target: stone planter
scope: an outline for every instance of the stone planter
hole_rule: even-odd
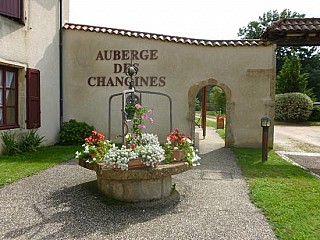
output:
[[[148,168],[148,166],[146,166],[140,158],[135,158],[137,159],[133,159],[129,160],[128,164],[128,168],[129,170],[136,169]]]
[[[183,161],[184,159],[184,151],[182,150],[172,150],[171,152],[175,161]]]
[[[85,163],[85,160],[79,160],[79,165],[96,172],[97,176],[98,189],[105,195],[118,200],[135,202],[140,201],[147,201],[155,199],[160,199],[170,195],[172,186],[172,175],[181,173],[190,169],[188,162],[177,162],[170,164],[159,164],[154,168],[135,169],[126,171],[108,169],[105,163],[95,163],[91,164]]]

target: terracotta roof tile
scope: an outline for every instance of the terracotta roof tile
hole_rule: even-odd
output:
[[[284,18],[286,19],[281,19],[275,22],[267,28],[265,32],[261,35],[263,39],[267,39],[270,34],[273,33],[277,33],[279,34],[284,33],[288,34],[293,33],[312,33],[319,32],[320,30],[320,18],[298,18],[300,19],[294,18]]]
[[[213,40],[197,39],[182,37],[165,35],[159,34],[142,32],[111,28],[94,26],[85,25],[79,24],[68,23],[63,26],[64,29],[69,30],[73,30],[93,32],[99,32],[107,34],[111,34],[139,38],[137,37],[148,39],[178,43],[194,45],[208,46],[213,47],[232,46],[236,47],[237,46],[260,46],[269,45],[266,41],[258,39],[254,40]]]
[[[285,18],[277,21],[270,25],[262,35],[261,38],[266,41],[270,41],[275,43],[279,46],[320,46],[320,18]]]

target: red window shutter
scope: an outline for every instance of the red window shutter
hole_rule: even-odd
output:
[[[40,97],[40,71],[35,69],[32,69],[28,68],[27,70],[26,89],[27,95],[26,93],[27,109],[27,127],[28,129],[33,128],[39,128],[41,125],[41,118]]]
[[[1,14],[8,17],[16,19],[23,22],[23,1],[25,0],[1,0],[0,3],[0,14]]]

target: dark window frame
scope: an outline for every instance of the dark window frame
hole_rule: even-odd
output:
[[[0,91],[2,91],[2,105],[0,105],[0,108],[2,108],[2,122],[0,122],[0,130],[4,129],[8,129],[17,128],[19,127],[18,111],[19,112],[18,96],[19,92],[18,75],[18,69],[16,68],[0,65],[0,69],[2,72],[2,85],[0,85]],[[6,72],[14,72],[15,74],[15,84],[14,88],[7,88],[6,83]],[[15,104],[12,106],[7,106],[6,94],[6,90],[14,90],[15,94]],[[7,111],[10,107],[15,109],[14,117],[15,115],[15,122],[11,124],[7,124],[6,121]]]

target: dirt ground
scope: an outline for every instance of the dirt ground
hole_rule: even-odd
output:
[[[320,153],[320,126],[284,126],[275,126],[274,133],[274,148],[275,150],[295,152],[313,152]]]
[[[275,126],[274,146],[274,150],[278,151],[282,151],[282,154],[301,166],[302,166],[308,169],[319,176],[320,174],[320,126]]]

